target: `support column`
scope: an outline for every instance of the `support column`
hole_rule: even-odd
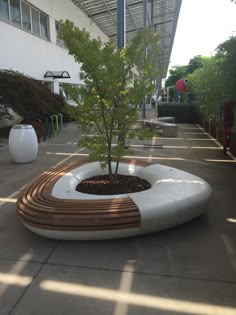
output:
[[[126,25],[125,12],[125,8],[126,0],[117,0],[117,48],[120,49],[126,46]]]
[[[148,4],[148,0],[144,0],[143,4],[144,6],[143,11],[144,9],[144,13],[143,20],[144,26],[145,28],[148,24],[148,19],[147,15],[148,11],[147,4]],[[146,106],[147,100],[147,96],[145,93],[145,96],[143,100],[142,109],[142,117],[143,119],[146,118]],[[144,50],[145,48],[144,53],[144,66],[146,62],[146,59],[147,51],[145,47]]]
[[[124,48],[126,44],[126,14],[125,10],[126,4],[126,0],[117,0],[117,48],[120,49]],[[125,138],[123,138],[120,134],[118,137],[118,141],[124,145],[125,148]],[[118,127],[119,128],[120,128],[119,124]]]

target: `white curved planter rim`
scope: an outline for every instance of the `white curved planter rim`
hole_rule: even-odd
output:
[[[77,240],[104,239],[127,237],[155,232],[175,226],[186,222],[200,215],[205,209],[211,197],[212,190],[208,183],[199,177],[178,169],[156,164],[144,167],[136,166],[132,164],[121,163],[119,169],[119,174],[128,174],[140,177],[147,180],[151,184],[151,188],[142,192],[118,195],[108,195],[102,196],[79,193],[75,189],[79,182],[86,178],[102,174],[107,174],[107,170],[101,169],[98,162],[93,162],[81,166],[63,175],[56,183],[52,191],[52,196],[61,199],[80,199],[84,200],[114,198],[123,198],[128,196],[135,203],[139,210],[141,219],[141,224],[139,228],[133,228],[120,230],[98,231],[66,231],[44,230],[25,224],[28,228],[37,234],[51,238]]]

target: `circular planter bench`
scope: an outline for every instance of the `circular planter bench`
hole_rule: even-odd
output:
[[[189,173],[173,168],[157,164],[149,165],[131,160],[120,164],[119,173],[124,174],[138,176],[145,179],[151,184],[151,188],[142,192],[118,195],[93,195],[77,192],[75,188],[81,180],[95,175],[106,174],[107,170],[101,169],[98,162],[87,162],[79,161],[46,172],[27,185],[17,202],[17,212],[24,225],[33,232],[44,237],[57,239],[80,240],[105,239],[127,237],[159,231],[184,223],[198,216],[204,211],[212,192],[210,186],[202,179]]]

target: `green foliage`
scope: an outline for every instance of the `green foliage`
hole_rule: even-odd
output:
[[[6,113],[8,108],[13,109],[16,113],[25,118],[26,121],[29,121],[35,118],[40,117],[43,115],[63,111],[66,105],[64,100],[60,95],[56,95],[51,92],[39,81],[35,80],[20,73],[12,71],[6,70],[0,70],[0,95],[1,97],[0,102],[4,107],[4,112],[0,113],[0,118],[6,117]]]
[[[207,57],[203,57],[203,56],[198,55],[190,59],[189,63],[186,67],[186,75],[193,73],[194,71],[202,67],[203,67],[204,61]]]
[[[78,88],[68,87],[67,91],[74,101],[78,103],[76,117],[81,130],[88,132],[92,129],[95,134],[95,137],[85,137],[79,144],[88,147],[91,151],[90,158],[100,161],[103,167],[108,165],[110,177],[112,178],[111,162],[116,161],[118,166],[120,158],[124,155],[125,151],[124,140],[131,135],[130,128],[137,120],[136,107],[145,94],[152,92],[154,88],[152,81],[157,75],[157,71],[155,66],[158,47],[158,43],[157,36],[151,34],[149,29],[145,29],[135,37],[131,44],[123,49],[117,50],[112,41],[104,43],[99,39],[92,39],[89,33],[74,26],[75,25],[68,20],[61,24],[60,38],[63,40],[69,51],[69,54],[73,56],[77,62],[81,62],[81,68],[86,74],[85,82],[87,87]],[[129,73],[135,68],[141,78],[132,84]],[[117,139],[116,147],[111,142]]]
[[[205,116],[210,119],[216,120],[219,118],[220,112],[219,108],[222,101],[223,93],[221,86],[222,82],[221,77],[218,66],[216,57],[207,58],[209,59],[205,59],[203,67],[196,70],[188,76],[189,82],[189,88],[194,94],[196,99],[196,103],[200,106],[201,111],[204,112]]]
[[[216,57],[217,59],[218,72],[219,72],[223,82],[222,83],[222,88],[224,95],[225,99],[230,100],[236,100],[236,36],[233,37],[233,36],[218,46],[217,51]]]
[[[190,59],[189,64],[187,65],[174,66],[170,71],[170,75],[166,81],[165,87],[174,86],[179,79],[187,77],[187,76],[203,66],[205,58],[207,58],[199,55],[196,56]]]
[[[174,66],[169,72],[170,74],[167,80],[166,81],[165,86],[168,87],[175,86],[176,82],[180,79],[185,77],[186,73],[186,66]]]
[[[205,58],[203,62],[203,67],[196,70],[188,76],[189,82],[189,89],[194,93],[196,101],[200,106],[201,110],[204,114],[206,119],[211,119],[215,123],[219,123],[220,120],[221,106],[225,101],[236,101],[236,75],[235,77],[236,69],[236,37],[232,37],[219,45],[216,51],[216,56]]]

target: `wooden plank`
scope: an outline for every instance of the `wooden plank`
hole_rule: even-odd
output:
[[[140,226],[140,217],[139,210],[130,198],[126,197],[122,198],[117,198],[93,200],[66,200],[55,198],[50,194],[54,185],[65,173],[88,162],[89,161],[77,161],[66,165],[60,166],[52,170],[45,172],[27,185],[21,194],[17,202],[17,212],[23,223],[45,229],[76,231],[87,231],[119,229]],[[124,161],[139,165],[146,165],[146,163],[127,160]]]

